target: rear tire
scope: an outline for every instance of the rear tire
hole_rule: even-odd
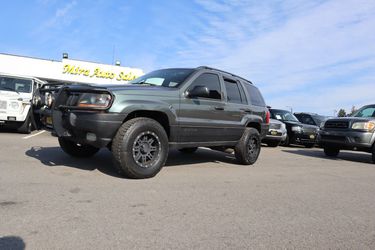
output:
[[[154,176],[163,168],[168,156],[168,137],[163,127],[155,120],[148,118],[134,118],[124,123],[117,132],[112,144],[112,151],[114,158],[114,164],[119,173],[129,178],[138,179],[149,178]]]
[[[375,142],[372,148],[372,159],[373,163],[375,163]]]
[[[246,165],[250,165],[254,164],[257,160],[260,153],[261,147],[261,140],[260,135],[257,129],[253,128],[246,128],[244,133],[239,141],[235,147],[235,156],[237,160],[240,164]]]
[[[85,158],[90,157],[97,153],[99,150],[99,148],[94,147],[90,145],[80,144],[77,143],[61,137],[58,138],[58,139],[60,146],[64,152],[71,156],[79,158]]]
[[[340,151],[340,149],[332,147],[324,147],[324,152],[326,156],[333,157],[337,157]]]
[[[193,147],[189,148],[182,148],[178,150],[182,153],[188,154],[191,154],[197,151],[198,148],[196,147]]]
[[[280,141],[270,141],[266,143],[268,147],[276,147],[280,145]]]

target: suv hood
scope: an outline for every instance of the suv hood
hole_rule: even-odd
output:
[[[20,98],[25,99],[31,100],[31,93],[22,93],[24,92],[18,93],[14,91],[0,90],[0,99],[16,100]]]
[[[167,96],[172,95],[170,94],[177,91],[180,89],[175,88],[171,88],[155,86],[143,85],[122,85],[120,86],[111,86],[105,87],[109,90],[114,94],[117,95],[126,94],[126,95],[130,94],[137,95],[143,95],[162,96]]]
[[[375,120],[375,118],[373,117],[340,117],[336,118],[332,118],[325,121],[335,121],[352,122],[358,122],[363,121],[365,122]]]

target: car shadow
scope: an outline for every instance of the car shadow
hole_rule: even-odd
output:
[[[318,148],[313,148],[315,149],[293,150],[289,150],[283,149],[282,152],[310,157],[325,159],[329,159],[334,161],[341,160],[362,163],[372,164],[372,158],[371,154],[370,154],[363,152],[340,151],[338,157],[329,157],[324,154],[323,150]]]
[[[105,174],[115,177],[121,178],[122,176],[116,172],[113,166],[111,153],[107,150],[103,149],[96,154],[92,157],[86,158],[78,158],[72,157],[63,152],[60,147],[33,147],[26,151],[25,154],[38,160],[44,165],[50,167],[69,167],[88,171],[92,171],[97,170]]]
[[[24,250],[26,246],[26,245],[22,238],[21,238],[17,236],[3,236],[5,237],[0,237],[0,249],[7,250]]]
[[[211,163],[221,163],[236,164],[236,160],[234,154],[230,154],[222,152],[204,148],[199,148],[196,152],[192,153],[182,153],[177,150],[170,150],[169,155],[167,161],[165,165],[167,167],[172,167],[182,165],[189,165],[206,163],[210,162]]]
[[[118,174],[114,167],[112,160],[112,155],[110,151],[106,149],[101,149],[95,156],[88,158],[75,158],[64,153],[60,147],[32,147],[24,153],[28,156],[37,159],[44,165],[50,167],[67,167],[90,171],[97,170],[104,174],[119,178],[124,178],[122,175]],[[231,164],[235,164],[235,158],[233,154],[229,154],[207,149],[201,148],[194,153],[190,154],[182,153],[176,150],[170,150],[168,158],[165,167],[172,167],[193,164],[200,164],[209,162],[214,163],[220,163],[222,162]]]

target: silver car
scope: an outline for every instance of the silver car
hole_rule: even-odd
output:
[[[287,132],[286,127],[284,123],[279,121],[275,119],[270,119],[269,129],[267,135],[266,133],[266,137],[261,141],[266,144],[270,147],[277,147],[281,142],[285,140],[287,136]]]

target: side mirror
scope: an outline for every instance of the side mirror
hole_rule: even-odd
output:
[[[187,96],[191,98],[198,97],[209,98],[210,94],[210,92],[208,88],[204,86],[195,86],[192,90],[188,91],[188,95]]]

